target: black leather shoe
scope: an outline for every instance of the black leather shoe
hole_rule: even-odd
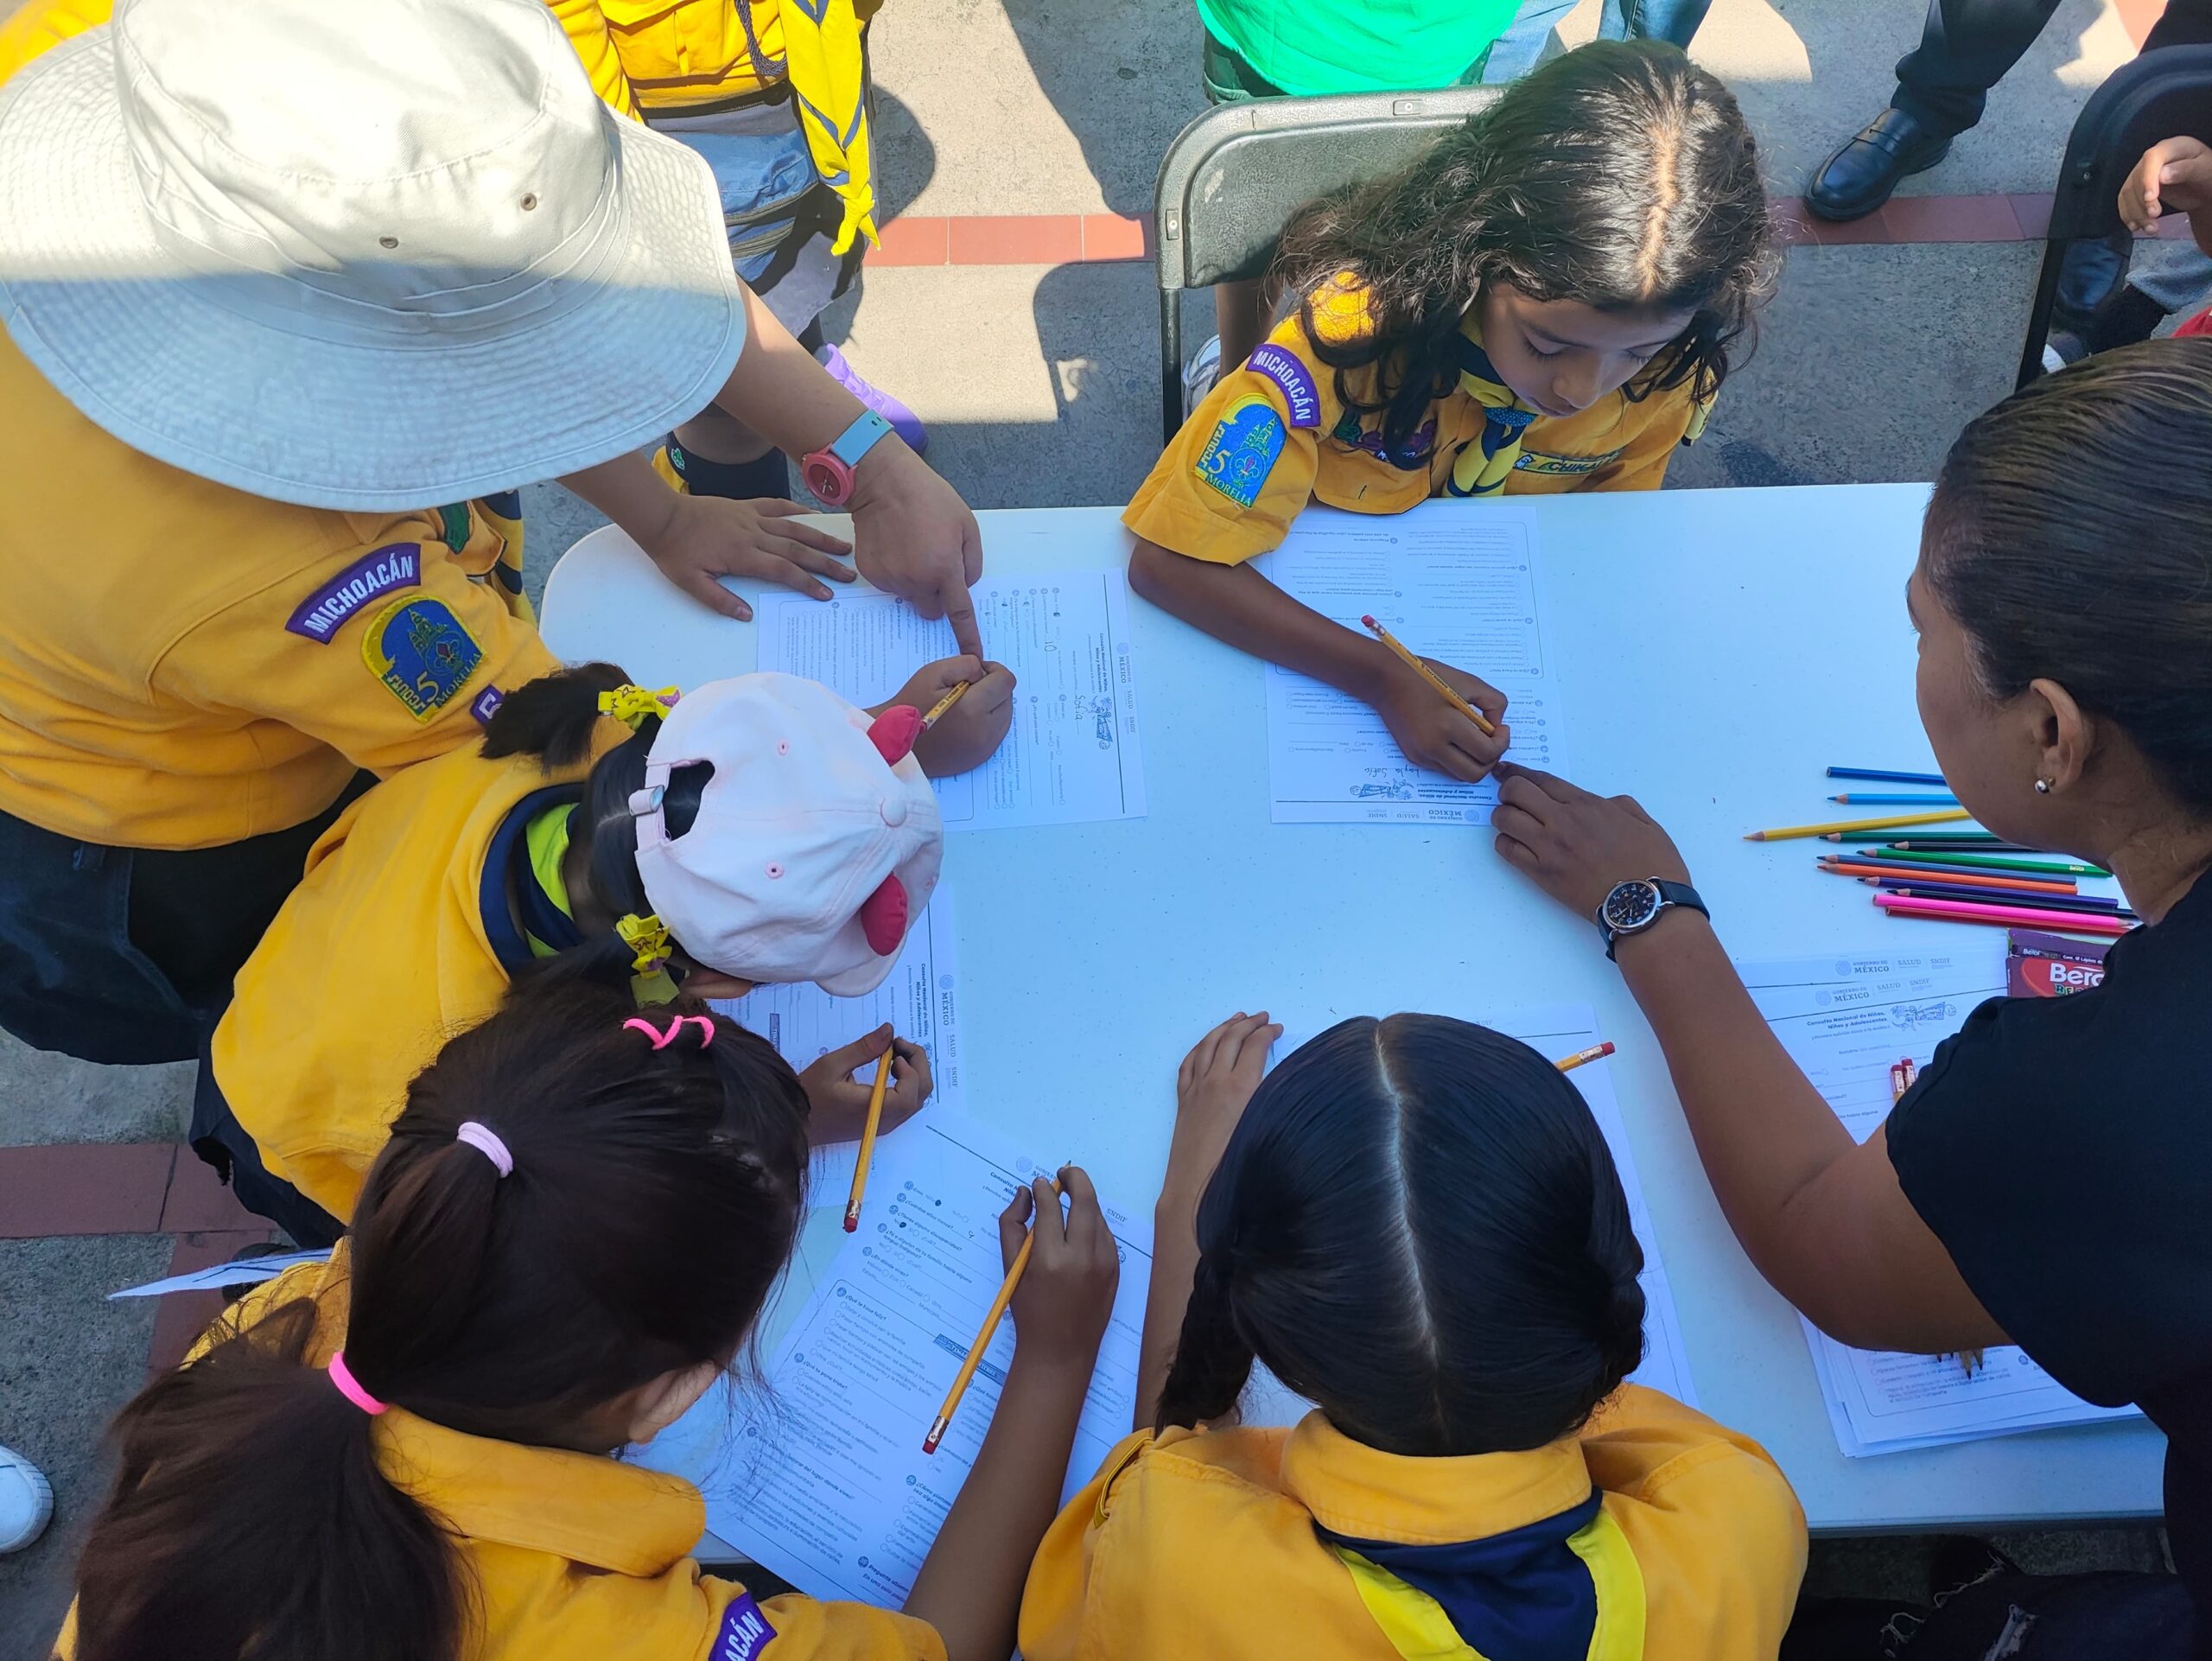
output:
[[[1879,209],[1904,178],[1935,166],[1948,154],[1951,140],[1931,132],[1904,110],[1891,106],[1830,156],[1805,190],[1804,200],[1811,213],[1831,222],[1854,220]]]

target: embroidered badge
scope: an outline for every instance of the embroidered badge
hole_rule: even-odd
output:
[[[728,1607],[713,1647],[709,1652],[709,1661],[753,1661],[777,1635],[750,1593],[741,1592]]]
[[[1283,394],[1289,414],[1289,425],[1294,428],[1316,428],[1319,425],[1320,403],[1314,380],[1304,363],[1294,353],[1274,344],[1263,344],[1248,359],[1247,367],[1273,382]]]
[[[483,659],[482,646],[442,601],[424,597],[393,602],[372,619],[362,645],[364,663],[421,722],[427,722],[460,691]]]
[[[1561,455],[1529,450],[1524,448],[1516,461],[1516,470],[1548,476],[1575,476],[1589,474],[1618,460],[1624,450],[1618,449],[1599,455],[1588,456]]]
[[[443,506],[436,510],[440,517],[442,539],[452,552],[458,554],[466,547],[472,532],[471,513],[467,505],[464,503]]]
[[[1282,421],[1271,404],[1255,396],[1233,404],[1219,422],[1193,468],[1201,481],[1243,507],[1253,506],[1284,445],[1286,435]]]
[[[487,725],[504,702],[504,691],[496,686],[489,686],[470,703],[470,712],[480,723]]]
[[[378,548],[349,567],[302,602],[285,624],[287,630],[319,643],[328,644],[342,624],[369,602],[396,589],[416,586],[420,582],[422,554],[419,544],[403,543]]]

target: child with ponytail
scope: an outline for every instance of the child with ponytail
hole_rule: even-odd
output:
[[[738,997],[756,983],[813,979],[837,996],[859,996],[881,983],[936,883],[942,825],[925,769],[950,773],[976,765],[998,746],[1010,722],[1012,678],[1001,667],[957,657],[925,666],[889,705],[862,712],[815,683],[785,675],[750,674],[677,694],[637,688],[612,665],[584,665],[516,688],[489,716],[482,742],[405,770],[353,802],[311,850],[306,875],[240,972],[200,1075],[192,1133],[195,1147],[229,1174],[243,1201],[282,1225],[303,1245],[334,1240],[415,1074],[448,1034],[490,1014],[518,976],[543,973],[626,987],[643,1009],[686,990],[696,997]],[[868,1094],[849,1076],[893,1041],[882,1028],[831,1053],[807,1071],[817,1139],[856,1136]],[[918,1108],[930,1086],[925,1057],[898,1044],[887,1125]],[[925,733],[920,714],[963,678],[972,690]]]
[[[1224,1661],[1307,1655],[1358,1661],[1482,1656],[1540,1661],[1763,1661],[1777,1653],[1805,1562],[1804,1518],[1786,1481],[1763,1449],[1660,1393],[1623,1382],[1643,1355],[1642,1254],[1605,1142],[1578,1091],[1550,1062],[1513,1039],[1458,1020],[1415,1014],[1345,1021],[1300,1048],[1261,1081],[1276,1027],[1263,1015],[1236,1016],[1203,1038],[1181,1066],[1177,1124],[1159,1212],[1135,1429],[1051,1528],[1031,1572],[1020,1637],[1028,1661],[1096,1655],[1197,1656]],[[1235,1410],[1255,1359],[1314,1407],[1294,1429],[1239,1426]]]
[[[520,987],[505,1009],[451,1041],[415,1082],[363,1189],[352,1236],[329,1263],[298,1267],[248,1295],[182,1369],[150,1384],[118,1418],[118,1475],[85,1545],[59,1661],[807,1661],[807,1658],[995,1661],[1011,1645],[1023,1569],[1051,1515],[1115,1288],[1115,1245],[1081,1172],[1060,1173],[1073,1206],[1065,1221],[1048,1184],[1014,1314],[1018,1343],[992,1428],[900,1613],[789,1595],[758,1601],[738,1582],[702,1575],[689,1556],[704,1526],[702,1499],[689,1483],[609,1457],[671,1423],[730,1369],[791,1254],[802,1213],[810,1104],[798,1077],[761,1039],[689,1002],[640,1015],[625,993],[578,979]],[[1001,1238],[1016,1245],[1037,1196],[1023,1189],[1002,1219]]]

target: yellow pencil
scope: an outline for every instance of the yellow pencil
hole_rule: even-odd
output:
[[[843,1223],[844,1231],[854,1232],[857,1230],[868,1176],[879,1130],[894,1046],[887,1046],[880,1059],[872,1089],[870,1102],[861,1136],[855,1169]]]
[[[922,729],[928,730],[955,705],[959,699],[969,688],[971,683],[962,681],[956,684],[931,710],[923,718]]]
[[[1747,834],[1745,840],[1771,841],[1825,836],[1833,832],[1853,833],[1971,819],[1972,814],[1965,809],[1950,809],[1925,814],[1894,816],[1856,821],[1834,822],[1761,830]]]
[[[1562,1072],[1570,1072],[1590,1062],[1615,1054],[1615,1045],[1609,1041],[1561,1059],[1555,1064],[1557,1070]]]
[[[1415,654],[1404,646],[1371,615],[1363,615],[1361,620],[1381,641],[1433,685],[1452,706],[1472,721],[1484,735],[1495,735],[1496,729],[1483,714],[1466,701]]]
[[[1034,1244],[1035,1219],[984,1317],[979,1331],[922,1446],[925,1454],[932,1454],[937,1449],[990,1344],[1024,1274]],[[1056,1196],[1059,1191],[1058,1183],[1052,1185]]]

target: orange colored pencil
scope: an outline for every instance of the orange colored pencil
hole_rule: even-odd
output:
[[[857,1231],[866,1185],[879,1130],[895,1043],[887,1047],[880,1059],[871,1092],[870,1103],[859,1147],[858,1156],[843,1223],[844,1232]]]
[[[1967,887],[1985,888],[2026,894],[2077,895],[2079,888],[2071,881],[2048,881],[2029,879],[2016,880],[1996,876],[1970,876],[1961,874],[1929,875],[1916,878],[1912,872],[1902,872],[1890,867],[1861,864],[1836,857],[1821,860],[1819,869],[1828,873],[1861,877],[1885,878]]]

